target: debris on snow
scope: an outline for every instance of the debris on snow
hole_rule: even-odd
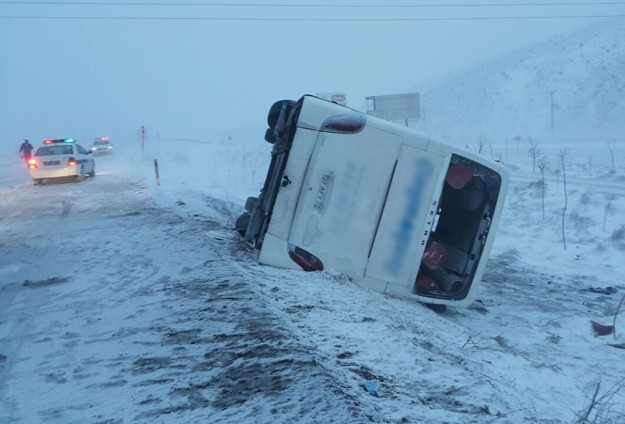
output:
[[[369,380],[364,383],[365,388],[370,395],[377,397],[379,396],[377,382],[373,380]]]
[[[591,320],[591,324],[594,331],[597,336],[603,336],[607,335],[612,334],[614,330],[614,326],[610,325],[604,325]]]

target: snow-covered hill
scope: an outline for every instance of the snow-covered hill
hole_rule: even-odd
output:
[[[436,136],[463,143],[483,137],[493,140],[515,137],[584,136],[622,136],[625,132],[625,57],[625,19],[613,18],[566,36],[559,36],[542,43],[525,48],[460,71],[443,81],[437,81],[416,89],[421,92],[423,119],[418,126]]]

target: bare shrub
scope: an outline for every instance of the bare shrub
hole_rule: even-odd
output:
[[[538,141],[534,140],[531,137],[529,140],[529,145],[528,152],[529,154],[532,159],[532,171],[535,172],[536,167],[538,158],[540,157],[541,153],[540,149],[538,147]]]
[[[614,158],[615,154],[616,140],[612,140],[608,142],[608,147],[610,154],[611,164],[610,173],[614,173],[615,171],[615,162]]]
[[[575,210],[569,214],[569,220],[574,226],[577,231],[589,230],[594,222],[591,218],[584,216],[580,215],[577,210]]]
[[[532,191],[540,191],[543,185],[542,181],[540,180],[536,181],[532,181],[527,183],[527,188],[531,190]]]
[[[611,236],[611,240],[614,241],[624,241],[625,239],[625,226],[624,226],[620,228],[616,230],[615,230]]]
[[[575,424],[612,424],[625,422],[625,412],[623,407],[622,398],[619,402],[619,397],[622,397],[625,392],[625,379],[621,379],[615,384],[603,393],[600,393],[601,389],[601,382],[597,383],[593,394],[589,402],[577,415]]]
[[[564,204],[562,212],[562,216],[561,225],[563,246],[566,251],[567,247],[566,245],[565,228],[565,217],[568,204],[567,185],[565,163],[566,154],[564,150],[560,150],[560,156],[562,168],[563,183],[564,197]]]
[[[608,202],[605,207],[603,221],[603,231],[604,233],[606,229],[607,217],[611,210],[611,202]]]
[[[538,159],[538,163],[537,165],[540,171],[541,175],[541,195],[542,217],[544,221],[545,215],[545,193],[546,189],[544,173],[546,166],[546,162],[544,157],[542,157]]]
[[[587,192],[584,193],[580,195],[580,205],[592,205],[593,203],[591,194]]]
[[[478,141],[478,154],[482,154],[483,150],[487,143],[487,139],[485,135],[481,135]]]
[[[619,250],[625,250],[625,226],[621,226],[621,227],[613,231],[612,235],[610,236],[610,240],[614,243]]]

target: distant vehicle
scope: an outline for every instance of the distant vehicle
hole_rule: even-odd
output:
[[[38,148],[33,156],[28,162],[29,171],[34,184],[40,184],[43,180],[56,178],[73,177],[78,181],[82,181],[87,175],[91,176],[95,176],[95,161],[89,156],[91,152],[87,150],[77,143],[75,139],[71,138],[63,139],[48,139],[43,141],[43,145]]]
[[[94,139],[92,144],[89,150],[94,154],[107,153],[113,153],[113,145],[110,141],[109,137],[100,137]]]
[[[248,198],[244,212],[237,220],[235,227],[245,240],[260,250],[258,259],[261,264],[311,271],[329,269],[343,273],[371,289],[416,300],[442,309],[449,306],[467,307],[475,297],[500,218],[509,177],[503,166],[447,144],[428,138],[416,131],[307,94],[298,101],[278,101],[270,108],[265,139],[273,145],[272,158],[260,196]]]

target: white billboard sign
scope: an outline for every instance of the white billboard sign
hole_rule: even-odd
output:
[[[409,93],[407,94],[386,95],[378,96],[372,96],[366,97],[367,107],[367,114],[391,121],[414,119],[420,118],[420,102],[419,93]]]

